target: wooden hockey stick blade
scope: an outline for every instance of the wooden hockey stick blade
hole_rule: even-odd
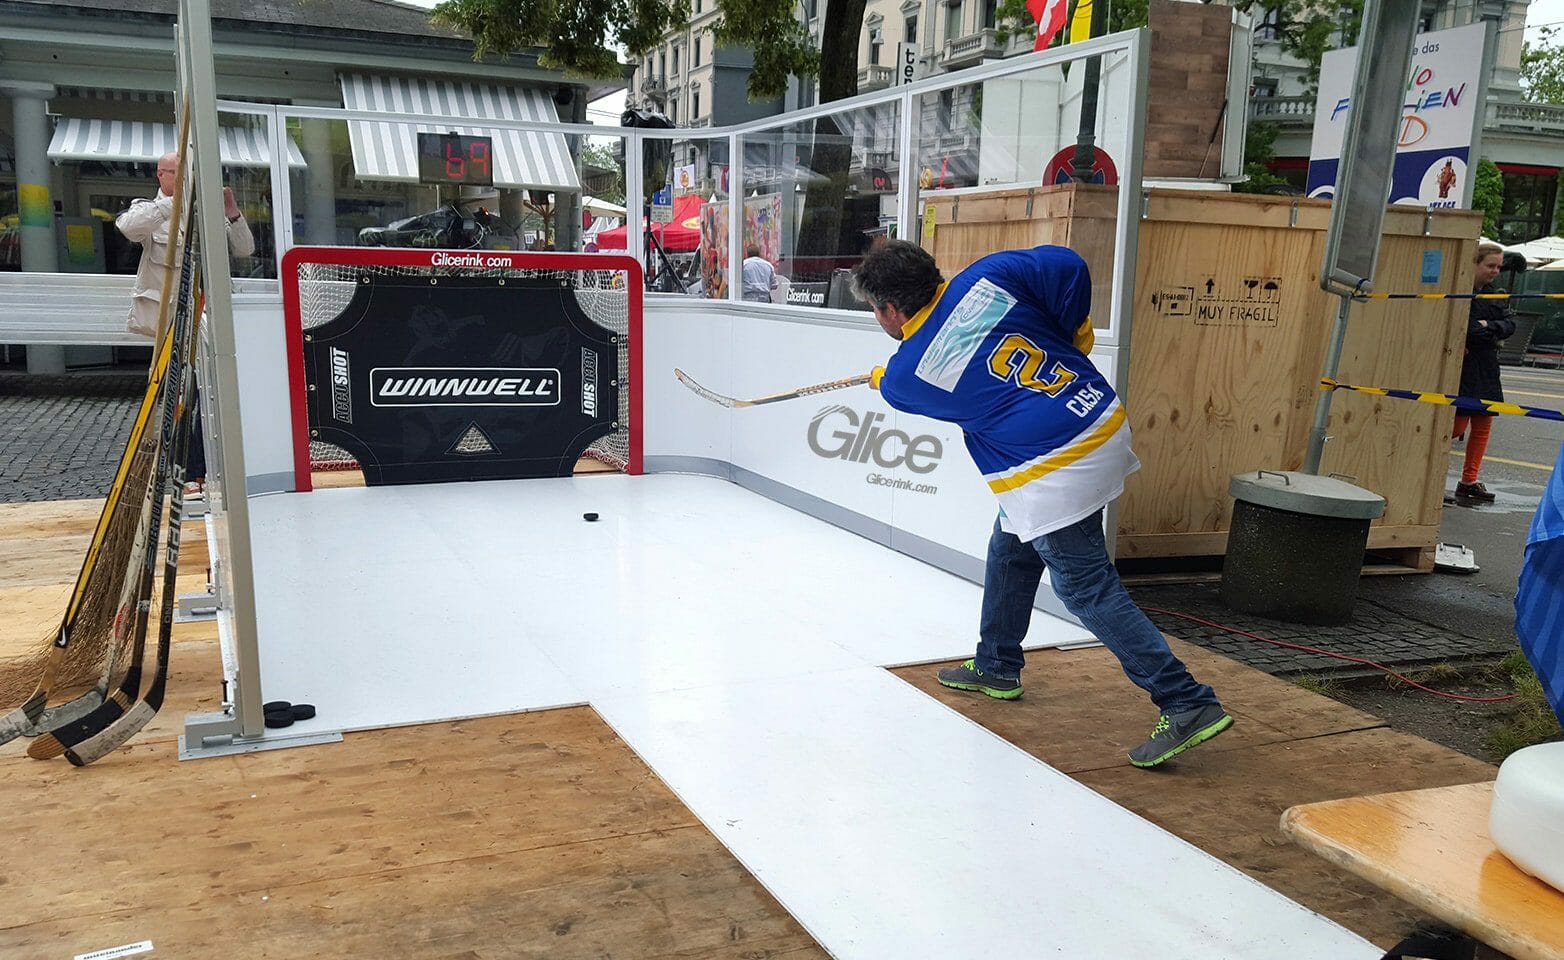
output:
[[[704,387],[677,367],[674,371],[677,379],[693,392],[702,398],[730,409],[748,407],[778,402],[870,383],[871,375],[865,374],[834,381],[798,388],[794,390],[753,399],[735,399],[718,394]]]

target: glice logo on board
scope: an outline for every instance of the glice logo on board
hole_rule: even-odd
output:
[[[371,403],[378,407],[421,406],[554,406],[561,402],[560,371],[552,368],[415,368],[374,368],[370,375]]]
[[[331,389],[332,415],[337,422],[349,424],[353,423],[351,392],[351,371],[348,353],[334,346],[329,351],[331,374]]]
[[[900,430],[881,430],[879,425],[885,418],[881,413],[871,412],[864,416],[845,406],[833,405],[822,409],[814,415],[808,428],[807,439],[810,449],[819,457],[866,464],[871,461],[884,468],[906,467],[914,473],[927,475],[937,467],[943,454],[943,445],[940,439],[932,435],[911,436]]]
[[[597,395],[598,391],[597,368],[597,353],[587,348],[582,348],[582,366],[581,411],[583,415],[595,418],[597,414]]]

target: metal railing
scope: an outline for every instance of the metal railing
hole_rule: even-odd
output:
[[[1548,104],[1490,101],[1486,106],[1484,128],[1527,132],[1549,136],[1564,137],[1564,106]],[[1306,96],[1270,96],[1250,98],[1250,115],[1253,119],[1288,125],[1312,124],[1315,110],[1315,98]]]
[[[1549,104],[1514,102],[1489,102],[1485,117],[1485,127],[1512,130],[1524,130],[1536,133],[1564,136],[1564,106]]]
[[[1315,98],[1306,96],[1297,96],[1285,97],[1268,96],[1250,98],[1250,116],[1255,119],[1284,123],[1312,123],[1315,109]]]

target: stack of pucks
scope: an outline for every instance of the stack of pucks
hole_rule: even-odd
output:
[[[268,728],[285,728],[291,726],[294,722],[313,718],[316,714],[315,706],[308,704],[294,704],[288,701],[269,701],[263,705],[264,724]]]

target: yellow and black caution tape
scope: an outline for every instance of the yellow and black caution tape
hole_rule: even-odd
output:
[[[1530,407],[1502,401],[1495,401],[1448,395],[1440,393],[1355,385],[1343,383],[1330,378],[1320,378],[1320,390],[1332,390],[1343,389],[1369,394],[1449,406],[1471,413],[1487,413],[1538,418],[1564,422],[1564,412],[1544,408]]]
[[[1440,293],[1359,293],[1353,295],[1353,299],[1366,300],[1501,300],[1524,299],[1564,299],[1564,292],[1558,293],[1480,293],[1462,294]]]

